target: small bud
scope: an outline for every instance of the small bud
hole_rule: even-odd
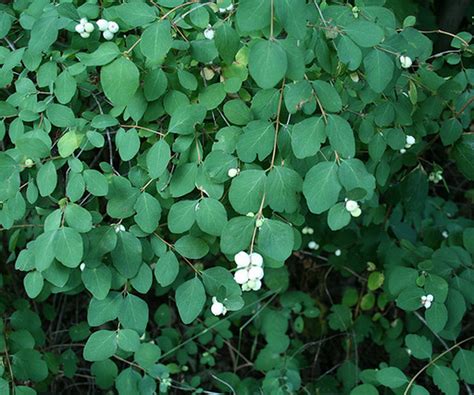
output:
[[[230,178],[232,178],[238,175],[240,171],[238,168],[230,168],[227,173]]]
[[[24,165],[26,168],[30,168],[34,166],[34,161],[32,159],[28,158],[27,158],[24,163]]]
[[[230,11],[229,12],[233,10],[234,7],[232,3],[226,8],[226,11]]]
[[[264,218],[258,218],[256,221],[255,226],[258,228],[260,228],[263,224],[265,220]]]
[[[116,33],[119,31],[119,26],[116,22],[112,21],[109,21],[108,24],[107,28],[110,32],[115,34]]]
[[[354,72],[355,73],[351,73],[350,76],[351,80],[355,83],[359,82],[359,77],[358,73]]]
[[[79,267],[81,271],[84,271],[85,267],[85,263],[81,263]]]
[[[108,28],[108,21],[104,19],[100,19],[96,21],[96,23],[100,31],[106,31]]]
[[[406,69],[411,67],[413,62],[412,63],[412,59],[410,57],[403,55],[399,58],[401,66]]]
[[[247,282],[241,285],[241,287],[242,291],[246,292],[252,290],[249,285],[249,282]]]
[[[445,229],[442,233],[443,238],[447,239],[449,236],[449,234]]]
[[[212,300],[211,311],[213,315],[217,316],[226,314],[227,310],[223,304],[221,302],[217,301],[217,298],[216,297],[212,297]]]

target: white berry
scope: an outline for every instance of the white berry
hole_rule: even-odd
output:
[[[103,32],[103,35],[104,39],[108,40],[112,40],[114,36],[114,35],[111,31],[107,30]]]
[[[80,33],[80,36],[83,38],[88,38],[90,37],[90,33],[86,32],[82,32],[84,33]]]
[[[110,21],[109,20],[107,29],[112,33],[117,33],[119,30],[119,26],[116,22],[112,21]]]
[[[356,209],[351,211],[350,213],[352,217],[358,217],[360,216],[362,212],[360,208],[359,207],[357,208]]]
[[[81,18],[80,20],[80,24],[85,25],[87,22],[88,24],[88,19],[86,18]]]
[[[448,238],[449,236],[449,234],[445,229],[442,233],[443,238]]]
[[[81,24],[77,24],[75,27],[75,31],[80,34],[84,32],[85,30],[84,25]]]
[[[235,168],[230,168],[227,173],[230,178],[232,178],[238,175],[239,173],[239,169]]]
[[[209,40],[213,40],[215,35],[215,30],[210,27],[209,27],[204,30],[204,37]]]
[[[83,263],[81,263],[79,267],[82,272],[85,268],[85,264]]]
[[[211,311],[213,315],[217,316],[226,314],[227,310],[223,304],[221,302],[217,301],[216,297],[213,297],[212,300]]]
[[[126,230],[124,226],[125,225],[119,224],[115,226],[115,232],[117,233],[124,232]]]
[[[339,249],[338,249],[334,252],[335,256],[339,257],[340,255],[341,257],[342,251]]]
[[[416,142],[416,141],[415,137],[411,136],[412,135],[407,135],[406,138],[406,144],[412,146],[410,145],[414,145]]]
[[[100,31],[104,31],[107,30],[108,26],[108,21],[104,19],[100,19],[96,21],[96,23]]]
[[[255,225],[258,229],[259,228],[263,225],[265,219],[263,218],[258,218],[255,223]]]
[[[257,280],[249,280],[246,285],[249,289],[250,290],[257,291],[261,289],[262,284],[260,279],[255,279]]]
[[[95,29],[93,24],[89,22],[87,22],[84,26],[84,28],[85,32],[90,33],[94,31],[94,29]]]
[[[34,163],[34,162],[31,158],[27,158],[24,163],[24,166],[28,168],[29,168],[33,167]]]
[[[241,287],[242,291],[246,292],[252,290],[249,285],[249,282],[247,282],[241,285]]]
[[[236,264],[238,268],[245,268],[249,266],[251,262],[251,257],[245,251],[241,251],[234,256],[234,261]]]
[[[403,55],[399,58],[401,66],[406,69],[411,67],[413,62],[411,58],[407,56]]]
[[[249,278],[248,277],[248,270],[244,268],[245,269],[240,269],[235,272],[234,275],[234,280],[239,284],[243,284],[247,282]]]
[[[403,154],[407,153],[406,152],[406,149],[402,148],[401,150],[400,148],[400,153]]]
[[[264,276],[264,272],[262,268],[257,266],[253,266],[249,269],[248,274],[249,281],[250,280],[261,280]]]
[[[250,254],[250,261],[251,265],[261,267],[263,266],[263,257],[258,253],[254,252]]]

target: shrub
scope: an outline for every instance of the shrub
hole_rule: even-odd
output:
[[[474,178],[474,139],[470,132],[474,77],[471,34],[416,30],[416,18],[405,14],[402,6],[394,12],[380,0],[357,1],[357,6],[302,0],[251,0],[206,2],[177,0],[102,2],[17,0],[0,6],[0,108],[2,148],[0,155],[0,223],[3,230],[0,339],[0,394],[99,393],[140,394],[220,391],[229,393],[398,394],[458,393],[474,384],[472,334],[474,226],[466,200],[473,202],[466,183]],[[452,37],[450,50],[434,53],[432,32]]]

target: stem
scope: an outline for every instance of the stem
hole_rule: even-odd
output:
[[[274,28],[274,0],[271,0],[271,12],[270,29],[270,39],[274,39],[274,34],[273,36]]]
[[[283,98],[283,94],[285,85],[285,79],[284,79],[281,86],[279,100],[277,110],[277,116],[276,120],[275,133],[273,149],[271,161],[270,166],[268,170],[271,170],[274,166],[274,164],[276,156],[277,146],[277,142],[280,125],[280,116]]]

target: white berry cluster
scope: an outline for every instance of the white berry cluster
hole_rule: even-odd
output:
[[[114,224],[114,229],[116,233],[124,232],[127,229],[123,226],[125,225],[120,224],[116,224],[115,226]]]
[[[95,28],[93,24],[86,19],[88,18],[81,18],[79,23],[75,27],[75,31],[80,34],[81,38],[89,38],[90,34],[94,31]]]
[[[227,309],[224,305],[224,304],[218,301],[216,297],[212,297],[212,301],[211,310],[212,314],[216,316],[223,315],[224,315],[227,313]]]
[[[413,62],[411,58],[407,56],[403,55],[402,54],[399,58],[400,63],[402,68],[408,69],[409,68],[412,66]]]
[[[425,309],[429,309],[431,306],[434,299],[433,295],[432,294],[428,294],[421,297],[421,303],[424,308],[425,306]]]
[[[443,170],[438,170],[431,172],[429,175],[429,181],[430,181],[436,184],[443,180]],[[26,162],[25,160],[25,164],[26,166]]]
[[[345,203],[345,207],[348,212],[354,217],[358,217],[360,216],[362,212],[358,203],[357,201],[346,199]]]
[[[306,226],[302,229],[302,234],[306,234],[310,235],[314,234],[314,229],[310,227]]]
[[[318,250],[320,246],[319,245],[316,241],[312,240],[313,241],[308,242],[308,248],[312,250]]]
[[[104,19],[100,19],[96,22],[98,26],[100,31],[103,32],[102,34],[105,40],[112,40],[114,36],[114,34],[118,32],[119,30],[119,26],[116,22],[112,21],[108,21]]]
[[[211,25],[209,24],[207,28],[204,31],[204,37],[209,40],[213,40],[215,35],[215,32]]]
[[[241,251],[235,255],[234,260],[237,266],[237,270],[234,274],[234,279],[241,287],[243,291],[258,291],[262,285],[261,281],[264,277],[263,264],[263,258],[260,254],[253,252],[249,255],[246,251]]]
[[[442,234],[442,237],[446,239],[449,238],[449,232],[447,230],[443,230],[441,234]]]
[[[401,149],[400,152],[400,153],[404,154],[405,153],[407,149],[411,148],[416,142],[416,140],[414,136],[408,135],[407,134],[405,144],[405,148]]]

